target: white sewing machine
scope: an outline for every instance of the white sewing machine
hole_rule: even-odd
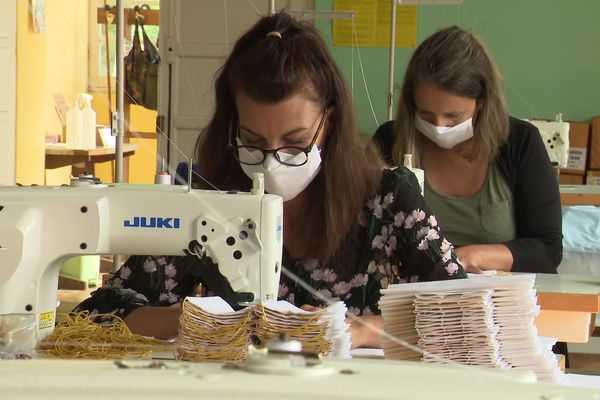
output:
[[[210,255],[235,292],[251,294],[255,301],[273,299],[277,296],[282,246],[282,202],[280,197],[265,195],[259,182],[251,194],[244,193],[234,194],[189,190],[181,186],[153,187],[111,187],[104,185],[56,188],[33,187],[21,188],[0,188],[0,314],[28,314],[35,318],[41,336],[50,333],[54,324],[57,282],[60,266],[66,258],[79,254],[132,254],[183,255],[185,250]],[[112,392],[130,398],[197,398],[203,394],[226,398],[263,399],[348,398],[356,399],[441,398],[467,400],[485,398],[537,399],[548,398],[600,400],[593,390],[535,383],[535,375],[526,371],[509,371],[407,362],[371,360],[324,360],[322,364],[303,366],[297,354],[282,358],[264,359],[236,368],[216,363],[195,363],[128,361],[116,364],[109,360],[64,360],[35,358],[31,360],[0,360],[0,386],[6,398],[38,398],[41,392],[45,398],[62,399],[67,395],[92,399],[106,397],[106,385],[110,385]]]
[[[257,177],[251,194],[193,190],[183,186],[127,186],[89,185],[81,187],[0,187],[0,317],[9,314],[27,314],[35,317],[39,339],[51,333],[55,323],[59,271],[64,261],[75,255],[110,254],[184,255],[185,251],[194,255],[210,256],[230,285],[235,299],[240,303],[277,299],[282,249],[282,199],[277,196],[265,194],[261,180]]]
[[[533,120],[526,120],[538,128],[544,144],[548,153],[550,159],[558,168],[567,168],[569,163],[569,132],[570,126],[568,122],[562,122],[562,114],[558,114],[555,121]]]

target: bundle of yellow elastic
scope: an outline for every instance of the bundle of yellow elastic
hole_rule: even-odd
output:
[[[95,314],[91,316],[85,311],[76,314],[62,315],[62,320],[55,328],[52,334],[43,339],[38,345],[37,349],[38,353],[64,358],[110,359],[129,358],[142,358],[150,356],[154,351],[173,351],[173,346],[170,342],[149,338],[132,333],[123,320],[117,316],[105,314]],[[97,319],[105,316],[111,317],[113,322],[106,324],[93,322]]]

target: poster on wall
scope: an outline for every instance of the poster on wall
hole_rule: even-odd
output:
[[[333,20],[333,44],[337,46],[384,47],[390,47],[391,4],[390,0],[335,0],[333,8],[337,11],[356,12],[357,14],[354,20]],[[396,47],[411,48],[416,46],[417,36],[418,5],[396,5]]]
[[[45,0],[31,0],[31,12],[33,23],[34,32],[39,33],[46,33],[45,8]]]

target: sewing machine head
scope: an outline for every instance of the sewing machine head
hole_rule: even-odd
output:
[[[33,318],[40,338],[52,332],[55,320],[58,277],[60,269],[65,260],[75,255],[108,254],[187,255],[191,257],[210,257],[231,287],[230,301],[251,302],[277,299],[282,247],[282,199],[277,196],[265,194],[259,181],[255,183],[252,193],[233,193],[193,190],[180,186],[156,186],[140,187],[97,185],[86,185],[82,187],[0,187],[0,316],[10,314],[28,315]]]
[[[563,122],[560,113],[556,121],[528,120],[527,121],[533,124],[539,131],[551,161],[555,165],[560,168],[566,168],[569,160],[569,132],[570,126],[568,122]]]

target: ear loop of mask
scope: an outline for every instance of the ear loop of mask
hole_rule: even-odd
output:
[[[322,161],[324,161],[324,157],[325,151],[324,152],[325,144],[324,142],[322,146],[317,146],[316,144],[319,138],[322,134],[322,132],[325,128],[329,114],[329,111],[330,107],[326,107],[324,111],[324,114],[317,129],[318,129],[317,134],[314,140],[313,146],[316,146],[319,153],[319,155]],[[310,150],[308,151],[312,150],[312,145]]]

